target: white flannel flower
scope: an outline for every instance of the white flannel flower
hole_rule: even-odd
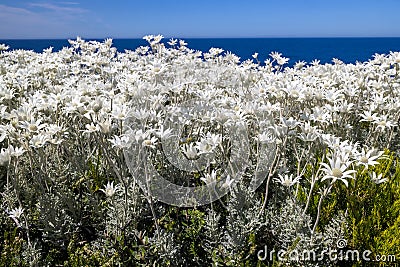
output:
[[[272,103],[268,101],[268,102],[262,104],[259,108],[260,111],[264,111],[268,113],[269,114],[273,113],[274,112],[279,111],[281,109],[280,104],[279,102],[274,104],[270,104]]]
[[[320,60],[314,59],[310,64],[313,66],[319,66],[320,62]]]
[[[155,133],[160,139],[161,137],[161,140],[166,139],[167,139],[172,136],[172,129],[168,128],[169,129],[164,129],[163,125],[162,127],[161,125],[160,129],[156,130]]]
[[[118,120],[122,120],[122,121],[126,119],[129,111],[127,106],[117,106],[112,110],[111,115],[112,117]]]
[[[154,35],[146,35],[141,39],[143,39],[150,43],[154,38]]]
[[[373,172],[369,174],[370,177],[372,182],[376,183],[374,184],[379,184],[387,182],[389,180],[386,178],[382,178],[382,173],[377,176],[376,172]]]
[[[84,104],[80,96],[76,96],[70,101],[66,102],[66,106],[64,108],[65,113],[72,113],[77,112],[82,113],[84,110]]]
[[[151,44],[157,44],[164,38],[163,35],[157,34],[159,35],[153,36],[153,43]]]
[[[318,137],[318,135],[314,133],[308,132],[310,133],[303,133],[305,132],[298,134],[298,138],[305,142],[314,142]]]
[[[345,63],[343,61],[336,58],[333,58],[332,61],[335,65],[341,65]]]
[[[283,176],[280,174],[278,174],[279,178],[274,178],[273,180],[278,183],[286,187],[290,187],[300,182],[300,178],[301,177],[297,176],[295,178],[293,174],[289,174],[291,175],[286,174]]]
[[[113,147],[118,147],[116,148],[121,149],[128,148],[131,144],[131,143],[130,139],[128,135],[124,135],[120,136],[115,135],[110,139],[107,140],[111,143]]]
[[[332,179],[332,184],[338,180],[342,181],[346,186],[347,187],[349,182],[345,179],[348,178],[354,178],[351,174],[355,173],[357,171],[353,170],[348,170],[349,162],[344,162],[342,161],[342,157],[338,156],[340,157],[336,157],[328,158],[329,165],[325,163],[321,163],[321,166],[323,166],[322,170],[325,174],[322,179],[321,181],[323,181],[327,179]]]
[[[198,150],[200,155],[201,154],[207,154],[212,153],[212,152],[215,148],[221,144],[222,140],[222,136],[219,134],[215,134],[208,132],[207,133],[200,141],[196,142],[196,146],[195,146]]]
[[[135,131],[134,135],[135,141],[139,143],[144,141],[144,140],[148,138],[149,134],[149,132],[143,132],[142,128],[141,130],[140,128],[139,130]]]
[[[105,120],[98,122],[97,121],[97,126],[100,131],[104,134],[107,134],[111,132],[111,120],[109,119],[105,119]]]
[[[313,112],[310,117],[310,119],[315,121],[323,123],[327,123],[329,118],[331,117],[329,112],[324,108],[319,107],[315,107],[314,109],[313,107]]]
[[[91,123],[92,124],[86,124],[85,127],[87,129],[82,131],[85,133],[90,133],[88,134],[95,132],[99,130],[99,129],[95,124]]]
[[[281,58],[282,54],[274,51],[269,54],[269,55],[272,59],[276,61],[277,60]]]
[[[24,154],[27,151],[22,147],[18,147],[14,148],[11,144],[9,148],[10,154],[13,157],[17,157],[17,158]]]
[[[287,119],[283,117],[281,117],[280,120],[283,126],[288,127],[286,128],[292,129],[296,127],[296,126],[300,124],[299,122],[292,117],[291,117],[288,119]]]
[[[20,207],[18,208],[16,208],[8,212],[10,218],[14,221],[17,226],[17,227],[21,227],[21,225],[19,221],[19,220],[22,215],[24,211],[24,209]]]
[[[192,160],[198,157],[198,152],[196,148],[193,144],[194,143],[190,143],[188,144],[184,144],[184,145],[182,149],[183,152],[188,159]]]
[[[15,90],[10,88],[1,88],[0,86],[0,100],[10,100],[14,97],[15,93]]]
[[[63,127],[60,126],[56,124],[51,124],[47,125],[46,129],[46,133],[50,135],[54,135],[63,131]]]
[[[231,179],[230,175],[227,175],[225,182],[222,184],[222,188],[224,189],[228,188],[230,189],[232,185],[235,181],[235,179]]]
[[[382,151],[377,152],[375,149],[371,149],[367,151],[363,148],[362,147],[362,151],[357,155],[357,161],[358,159],[357,165],[363,165],[365,168],[366,170],[369,166],[373,166],[379,164],[379,163],[377,160],[382,156],[384,152]]]
[[[183,40],[179,40],[179,45],[182,47],[184,47],[188,44]]]
[[[36,120],[32,118],[30,121],[24,121],[20,122],[20,127],[29,131],[30,132],[35,133],[46,127],[48,125],[45,123],[41,124],[42,120],[43,119],[40,119]]]
[[[152,64],[150,67],[150,73],[154,75],[158,75],[165,71],[167,69],[160,63],[155,62],[153,66]]]
[[[298,70],[302,69],[307,63],[304,61],[299,61],[295,63],[294,68]]]
[[[177,39],[174,39],[172,38],[166,43],[171,46],[175,46],[177,43]]]
[[[111,197],[116,193],[118,189],[118,185],[116,186],[114,186],[113,182],[108,182],[104,189],[99,189],[103,192],[104,192],[107,197]]]
[[[288,127],[284,125],[280,125],[276,124],[274,125],[269,127],[273,132],[276,138],[276,141],[279,141],[280,144],[282,139],[283,140],[288,133]]]
[[[43,147],[46,143],[50,141],[52,139],[47,135],[43,134],[40,134],[33,136],[29,142],[31,146],[35,148],[39,148]]]
[[[16,208],[10,211],[9,213],[9,217],[17,219],[19,219],[24,211],[24,209],[20,207],[18,208]]]
[[[209,187],[210,187],[214,188],[217,181],[217,174],[215,170],[213,170],[210,175],[208,172],[205,176],[205,177],[200,178],[200,180],[204,182]]]
[[[373,123],[377,125],[377,129],[381,130],[379,131],[383,131],[387,128],[393,127],[397,125],[398,124],[392,121],[387,118],[387,115],[382,115],[381,117],[377,117],[374,121]]]
[[[280,57],[278,58],[277,59],[277,64],[279,65],[283,65],[288,63],[289,59],[289,58],[284,57]]]
[[[214,148],[206,139],[201,139],[201,141],[196,142],[195,148],[197,148],[199,152],[199,154],[208,154],[212,152]]]
[[[209,144],[214,147],[216,147],[221,144],[222,140],[222,136],[219,134],[215,134],[208,132],[206,136],[206,139]]]
[[[400,64],[400,53],[398,52],[391,52],[390,59],[393,65],[394,64]]]
[[[369,111],[365,111],[361,114],[359,115],[363,118],[359,121],[362,122],[373,122],[378,120],[378,117],[376,113],[372,113],[372,111],[368,110]]]
[[[0,51],[4,51],[9,49],[9,46],[8,46],[4,44],[0,44]]]
[[[145,109],[141,108],[143,109],[134,110],[132,113],[132,115],[136,118],[140,120],[144,120],[148,118],[150,115],[149,111]]]
[[[157,143],[158,139],[156,137],[152,137],[149,139],[145,139],[142,143],[142,145],[146,147],[150,147],[154,149],[156,148]]]

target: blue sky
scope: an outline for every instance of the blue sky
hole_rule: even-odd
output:
[[[166,37],[188,38],[195,37],[352,37],[400,37],[400,0],[394,0],[208,0],[195,1],[189,0],[79,0],[64,1],[30,0],[0,0],[0,39],[55,38],[73,38],[80,36],[87,38],[140,38],[147,34],[162,34]]]

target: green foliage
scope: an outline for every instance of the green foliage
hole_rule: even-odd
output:
[[[318,232],[313,238],[308,231],[309,224],[314,221],[320,195],[316,193],[312,197],[307,216],[302,215],[307,198],[306,183],[299,187],[297,198],[287,198],[286,202],[273,202],[265,212],[264,219],[260,220],[259,213],[263,199],[261,192],[256,195],[246,189],[245,184],[239,184],[233,188],[231,195],[212,205],[196,208],[180,208],[166,205],[156,204],[157,223],[161,230],[158,234],[148,207],[141,199],[137,189],[128,190],[130,197],[129,205],[136,205],[136,210],[130,215],[135,221],[124,219],[122,215],[126,208],[123,204],[125,199],[124,191],[119,191],[112,199],[108,199],[97,190],[96,181],[107,180],[94,173],[97,167],[91,166],[84,180],[77,176],[74,181],[70,181],[74,195],[66,189],[63,196],[47,194],[36,198],[43,203],[52,201],[54,207],[75,212],[67,214],[55,214],[44,217],[42,211],[32,218],[33,222],[43,224],[45,220],[57,225],[44,231],[37,227],[30,228],[32,236],[43,236],[32,255],[39,252],[42,256],[37,259],[37,265],[88,266],[116,266],[117,264],[143,266],[192,266],[205,265],[234,266],[283,266],[274,254],[272,260],[261,261],[257,257],[257,253],[264,248],[283,248],[289,251],[296,249],[320,249],[309,244],[311,239],[325,245],[334,246],[334,241],[340,238],[348,239],[348,249],[371,250],[374,255],[394,255],[399,258],[400,234],[400,159],[393,153],[385,151],[386,158],[381,160],[380,164],[366,171],[360,170],[356,175],[357,179],[349,183],[349,190],[341,183],[332,188],[332,194],[324,200],[321,221]],[[2,217],[2,236],[0,266],[28,266],[30,262],[26,253],[27,242],[24,237],[24,229],[12,227],[13,222],[10,218]],[[373,171],[388,178],[388,182],[380,184],[373,183],[368,173]],[[283,196],[277,191],[270,199]],[[57,238],[64,241],[67,245],[57,242]],[[305,172],[305,180],[312,170]],[[74,201],[80,206],[71,206]],[[319,184],[313,189],[318,192]],[[333,263],[325,262],[326,266]],[[60,187],[60,192],[66,188]],[[354,266],[360,265],[355,261]]]
[[[0,266],[18,266],[23,264],[24,260],[22,256],[23,245],[25,241],[18,233],[18,229],[16,227],[14,230],[10,230],[10,232],[6,231],[2,234],[4,234],[0,248],[1,248]]]
[[[351,224],[351,246],[360,250],[371,250],[376,255],[395,255],[400,259],[400,233],[399,229],[400,215],[400,159],[393,153],[387,152],[388,159],[382,160],[382,163],[375,168],[376,174],[381,174],[388,179],[388,182],[378,185],[373,183],[367,174],[359,174],[351,189],[353,189],[348,191],[348,197],[343,199],[348,203],[348,213]]]
[[[118,262],[117,260],[119,256],[117,253],[110,255],[104,254],[107,253],[107,247],[103,248],[99,247],[92,243],[90,244],[77,244],[75,240],[71,240],[70,244],[68,246],[68,258],[63,264],[63,266],[68,267],[79,267],[83,266],[87,267],[96,266],[108,267],[109,266],[116,266]]]
[[[319,228],[323,228],[332,218],[336,214],[341,211],[347,214],[346,240],[348,240],[348,245],[347,249],[355,249],[359,251],[363,251],[368,250],[372,251],[371,258],[381,255],[395,255],[398,260],[400,257],[400,233],[399,229],[400,215],[400,160],[395,153],[386,150],[384,159],[380,160],[380,164],[374,167],[369,167],[368,170],[360,170],[356,175],[356,179],[350,183],[348,190],[343,184],[337,184],[332,193],[324,202],[321,221]],[[369,173],[375,171],[377,175],[382,174],[382,178],[388,178],[387,182],[380,184],[375,184],[371,179]],[[310,208],[311,214],[315,214],[320,196],[315,194]],[[298,198],[303,201],[305,200],[305,193],[300,189]],[[354,263],[356,267],[358,263]]]

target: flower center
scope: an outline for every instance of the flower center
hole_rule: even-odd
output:
[[[291,180],[287,179],[285,179],[282,184],[287,187],[291,186]]]
[[[43,142],[39,140],[35,142],[34,145],[34,146],[39,147],[43,145]]]
[[[152,145],[152,141],[148,139],[144,141],[144,143],[147,147],[148,146]]]
[[[30,124],[28,128],[29,128],[30,131],[35,132],[39,129],[38,128],[35,124]]]
[[[368,163],[368,158],[364,156],[362,156],[360,160],[361,163]]]
[[[332,176],[336,177],[337,178],[341,178],[343,176],[343,172],[338,168],[333,168],[332,171]]]

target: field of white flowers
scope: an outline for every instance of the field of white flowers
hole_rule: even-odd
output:
[[[184,41],[172,39],[164,44],[161,36],[146,36],[149,46],[119,54],[109,38],[103,42],[70,40],[70,46],[54,53],[50,47],[41,53],[23,50],[10,50],[4,45],[0,45],[0,118],[1,264],[11,266],[45,265],[72,266],[94,265],[109,266],[193,266],[217,264],[235,266],[264,266],[278,259],[261,261],[256,253],[267,245],[272,249],[313,249],[319,253],[325,248],[337,249],[337,240],[348,239],[348,247],[397,254],[396,243],[383,249],[377,243],[371,244],[356,235],[358,223],[370,213],[368,207],[375,207],[374,198],[386,192],[385,202],[379,208],[388,212],[368,226],[379,232],[393,231],[392,225],[400,223],[400,211],[390,210],[400,205],[399,129],[400,109],[400,53],[376,54],[370,61],[347,65],[336,58],[329,64],[298,62],[291,68],[285,67],[289,59],[274,51],[264,63],[259,62],[257,56],[243,62],[231,53],[215,47],[204,53],[190,49]],[[359,190],[372,190],[371,201],[362,206],[368,195]],[[322,262],[308,261],[300,264],[313,266]],[[324,266],[338,264],[325,258]],[[296,266],[300,261],[291,259],[290,263]]]

